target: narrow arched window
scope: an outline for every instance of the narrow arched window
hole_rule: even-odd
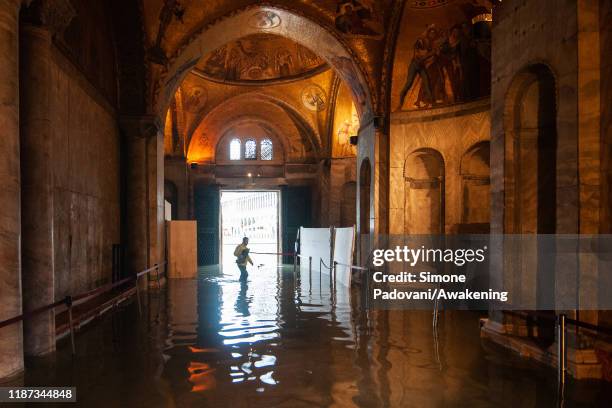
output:
[[[229,151],[230,160],[240,160],[241,158],[241,142],[239,139],[235,138],[231,140],[230,145],[230,153]]]
[[[260,142],[260,156],[261,160],[272,160],[273,156],[273,145],[271,140],[269,139],[265,139]]]
[[[256,159],[256,141],[252,139],[248,139],[245,143],[245,149],[244,158],[247,159],[252,160]]]

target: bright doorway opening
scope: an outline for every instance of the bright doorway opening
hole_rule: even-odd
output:
[[[266,265],[276,264],[279,260],[278,255],[273,255],[279,252],[280,220],[280,191],[276,190],[250,191],[228,190],[222,190],[220,198],[221,220],[221,252],[220,257],[222,265],[237,273],[237,268],[232,268],[235,264],[235,258],[233,254],[235,247],[242,242],[243,237],[248,237],[251,257],[256,266],[261,264]]]

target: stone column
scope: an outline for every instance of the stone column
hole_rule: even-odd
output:
[[[24,311],[29,311],[54,302],[54,200],[52,144],[55,138],[51,126],[51,106],[53,89],[51,70],[52,36],[62,33],[76,13],[68,0],[39,0],[31,3],[22,13],[22,23],[20,29],[20,118],[21,164],[22,236],[22,283]],[[55,316],[53,310],[24,321],[24,351],[26,355],[41,355],[55,350]]]
[[[328,159],[320,161],[317,175],[318,179],[318,197],[319,207],[317,210],[319,214],[318,227],[330,227],[330,221],[329,213],[330,203],[330,182],[331,160]]]
[[[2,304],[0,311],[0,321],[19,315],[21,311],[20,229],[20,186],[19,141],[19,55],[18,32],[20,0],[0,0],[0,76],[0,129],[2,129],[2,143],[0,143],[0,200],[3,206],[0,216],[0,261],[2,265],[0,269],[0,297]],[[12,377],[23,370],[22,332],[21,322],[0,329],[0,379]]]
[[[149,136],[147,140],[147,168],[148,176],[147,181],[148,185],[147,196],[147,201],[148,205],[147,216],[149,221],[148,228],[148,239],[149,247],[147,261],[148,267],[162,263],[165,259],[165,224],[164,183],[164,136],[162,131],[157,131]],[[152,129],[161,129],[153,123]],[[160,272],[164,271],[163,266]]]
[[[187,171],[187,187],[188,191],[187,196],[187,201],[188,205],[187,210],[187,218],[185,219],[191,220],[195,220],[195,195],[194,186],[195,178],[194,171],[190,167]]]
[[[374,127],[374,143],[375,161],[373,165],[374,178],[373,182],[371,195],[373,200],[373,210],[371,217],[375,218],[372,232],[379,234],[388,234],[389,230],[389,179],[390,175],[389,160],[389,135],[384,130],[382,126],[379,127]]]
[[[20,90],[21,174],[22,226],[22,270],[23,310],[29,311],[54,302],[53,200],[53,164],[51,143],[53,139],[50,123],[49,111],[50,91],[50,72],[49,68],[51,37],[49,30],[24,23],[20,29],[20,65],[21,69]],[[24,321],[24,352],[28,355],[42,354],[55,350],[55,317],[53,311],[45,313]]]
[[[145,269],[150,265],[152,236],[157,237],[155,227],[157,223],[157,204],[151,205],[151,196],[161,195],[163,209],[163,175],[161,181],[161,189],[159,187],[156,175],[150,169],[157,167],[157,147],[154,155],[152,145],[157,146],[158,128],[155,117],[147,116],[138,117],[125,117],[121,119],[121,125],[126,141],[127,150],[126,183],[127,187],[126,198],[126,219],[122,221],[127,223],[126,262],[128,273],[134,273]]]
[[[188,165],[185,158],[183,158],[182,163],[183,177],[180,183],[177,183],[178,206],[177,213],[178,220],[186,220],[190,219],[189,216],[189,194],[190,196],[189,187],[189,178],[190,178]]]

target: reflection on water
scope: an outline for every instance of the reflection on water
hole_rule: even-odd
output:
[[[279,267],[270,263],[260,268],[250,268],[249,282],[239,282],[236,266],[201,268],[198,280],[172,280],[162,293],[148,293],[146,313],[139,317],[134,303],[92,325],[77,337],[77,358],[71,359],[68,344],[63,344],[55,357],[30,362],[25,381],[28,385],[75,385],[80,405],[90,407],[186,407],[193,406],[216,407],[425,407],[554,406],[556,401],[555,374],[551,369],[533,365],[482,341],[479,337],[478,315],[470,312],[446,312],[441,315],[436,339],[431,327],[431,313],[394,311],[364,312],[360,307],[359,293],[339,286],[336,292],[330,289],[329,275],[304,271],[295,278],[291,267]],[[570,384],[566,406],[610,406],[602,384]]]

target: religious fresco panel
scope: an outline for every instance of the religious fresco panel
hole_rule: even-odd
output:
[[[484,3],[461,1],[426,1],[409,2],[405,8],[397,42],[392,88],[392,110],[406,110],[425,109],[470,101],[490,95],[490,83],[491,11]]]
[[[328,68],[326,63],[312,51],[297,43],[282,37],[270,34],[255,34],[234,41],[215,50],[207,56],[197,65],[196,69],[210,80],[241,84],[250,83],[266,83],[298,78],[315,74]]]
[[[348,89],[344,84],[341,84],[336,100],[333,123],[332,136],[332,156],[336,158],[343,157],[356,157],[356,146],[350,144],[350,137],[358,134],[360,123],[356,108]]]

